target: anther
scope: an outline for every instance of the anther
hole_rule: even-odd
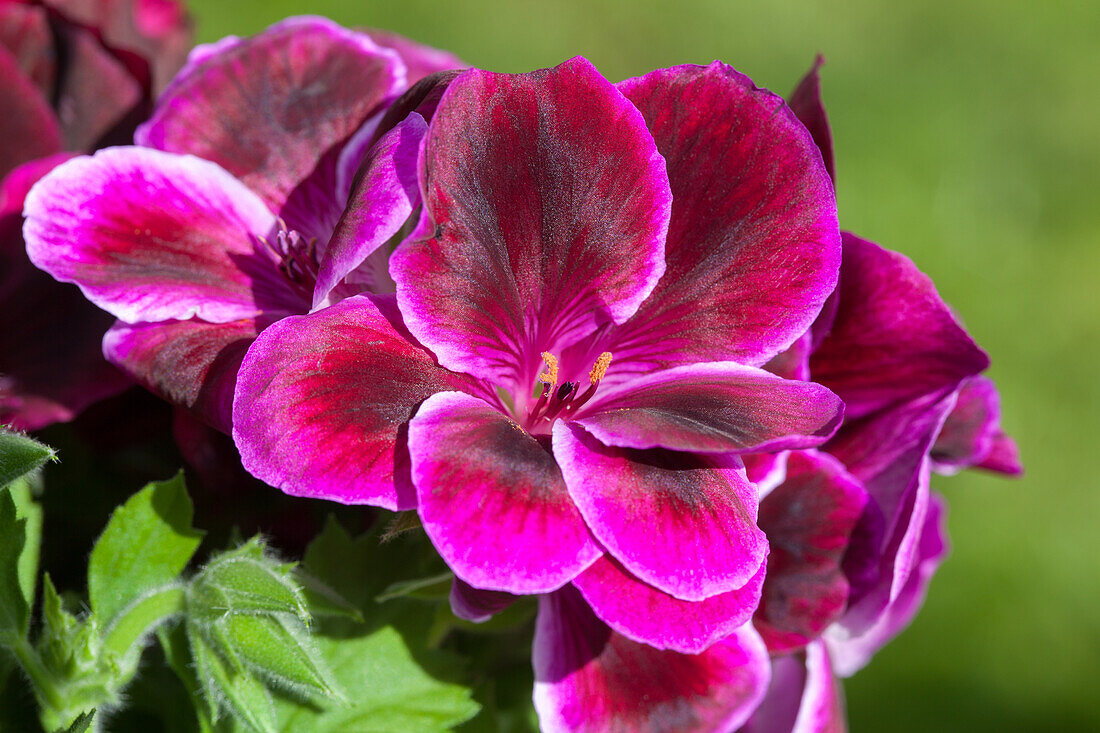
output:
[[[556,357],[549,352],[542,352],[541,356],[546,365],[546,371],[538,375],[537,381],[548,385],[552,389],[556,386],[558,378],[558,363]]]

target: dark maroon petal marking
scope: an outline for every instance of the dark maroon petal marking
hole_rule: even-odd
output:
[[[174,152],[191,153],[219,163],[251,187],[278,213],[294,189],[309,177],[326,153],[347,140],[402,84],[401,64],[393,51],[379,48],[364,34],[352,32],[322,18],[290,18],[249,39],[225,42],[197,51],[160,99],[154,116],[139,129],[135,137],[139,144]]]
[[[716,641],[729,635],[749,620],[759,601],[766,568],[761,565],[756,574],[742,588],[698,601],[682,601],[635,578],[610,556],[604,555],[572,581],[598,617],[619,633],[635,641],[660,649],[669,649],[685,653],[701,653]]]
[[[845,610],[848,599],[848,583],[841,569],[841,560],[848,546],[849,539],[867,500],[865,488],[828,454],[793,451],[788,458],[786,479],[761,502],[758,523],[768,538],[770,547],[763,597],[753,622],[773,654],[801,647],[816,637]]]
[[[813,65],[791,94],[789,104],[796,117],[806,126],[819,150],[825,167],[835,184],[836,176],[832,133],[822,100],[819,70],[825,63],[824,57],[818,53]]]
[[[676,452],[662,449],[642,450],[607,447],[576,424],[558,421],[553,428],[553,449],[570,493],[595,536],[632,575],[679,599],[698,600],[743,587],[757,572],[767,553],[767,539],[756,525],[757,505],[756,488],[745,479],[743,467],[735,457]]]
[[[540,351],[556,352],[590,333],[600,322],[626,320],[650,292],[663,271],[663,245],[671,201],[664,164],[637,110],[585,60],[579,57],[554,68],[516,76],[469,70],[450,83],[432,121],[425,155],[426,227],[399,247],[390,262],[402,313],[412,333],[435,353],[445,367],[466,372],[508,388],[529,389],[541,364]]]
[[[928,278],[904,256],[844,232],[844,257],[838,289],[838,309],[832,329],[811,357],[811,377],[836,392],[845,402],[847,420],[863,416],[875,410],[941,390],[954,390],[963,379],[978,374],[988,366],[988,358],[961,327]]]
[[[455,574],[475,587],[521,594],[549,592],[572,580],[602,554],[571,499],[553,455],[538,440],[523,430],[515,421],[481,399],[461,392],[442,392],[425,400],[410,423],[408,440],[413,482],[417,491],[419,514],[428,536]]]
[[[461,379],[437,367],[430,354],[410,340],[404,332],[391,299],[358,296],[306,316],[285,318],[262,333],[241,366],[233,407],[233,434],[246,469],[258,478],[291,495],[321,498],[349,504],[371,504],[393,510],[415,508],[415,493],[408,476],[407,423],[419,404],[431,394],[460,386]]]
[[[690,365],[639,377],[599,393],[575,420],[604,444],[643,449],[661,447],[677,450],[711,452],[751,452],[813,447],[827,440],[840,425],[844,405],[827,389],[809,382],[782,379],[760,369],[727,362]]]
[[[249,319],[235,322],[214,324],[196,320],[130,324],[118,321],[103,338],[103,349],[107,358],[144,386],[173,404],[187,408],[209,424],[225,433],[230,433],[232,398],[238,370],[246,352],[257,335],[269,322]]]
[[[595,617],[575,589],[569,587],[540,599],[533,649],[535,680],[534,702],[541,728],[550,733],[626,733],[642,731],[689,733],[734,730],[746,720],[765,694],[770,672],[765,646],[748,623],[698,656],[658,650],[616,634]]]
[[[620,88],[641,111],[667,163],[674,201],[666,248],[667,273],[631,322],[609,335],[600,349],[614,352],[618,368],[643,372],[684,363],[730,360],[760,366],[807,330],[834,286],[840,259],[839,234],[833,189],[811,137],[779,97],[759,88],[732,68],[717,62],[707,67],[683,66],[660,70],[620,83]]]

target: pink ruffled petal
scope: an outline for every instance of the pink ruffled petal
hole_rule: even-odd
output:
[[[786,480],[760,503],[759,525],[767,536],[771,547],[762,599],[753,622],[773,654],[799,648],[821,634],[846,609],[849,586],[840,566],[851,535],[867,500],[866,490],[839,462],[826,454],[807,452],[792,452],[788,458]]]
[[[836,179],[832,132],[822,100],[819,70],[825,63],[824,56],[817,54],[813,65],[791,94],[789,104],[796,117],[806,126],[819,150],[825,167],[834,183]]]
[[[843,416],[843,404],[828,390],[814,383],[782,379],[760,369],[729,362],[683,366],[633,379],[598,394],[575,420],[604,444],[637,449],[660,447],[676,450],[710,452],[750,452],[805,448],[823,443],[835,432]]]
[[[285,318],[263,332],[249,351],[239,373],[233,408],[233,435],[246,469],[258,478],[291,495],[325,499],[348,504],[369,504],[402,511],[416,507],[415,492],[410,481],[406,436],[409,420],[423,399],[439,391],[458,388],[463,380],[437,366],[430,355],[407,337],[391,299],[358,296],[306,316]]]
[[[933,495],[921,530],[918,548],[908,579],[901,591],[880,614],[872,625],[860,633],[852,635],[843,627],[833,627],[826,635],[825,639],[835,663],[837,673],[842,677],[850,676],[866,665],[877,651],[894,638],[909,625],[923,604],[931,578],[950,551],[946,528],[946,503],[939,495]]]
[[[748,722],[738,733],[844,733],[848,731],[842,688],[834,676],[827,649],[821,641],[815,641],[810,644],[804,653],[773,658],[771,684],[764,700]]]
[[[743,587],[758,571],[767,553],[767,540],[756,524],[757,504],[755,487],[746,480],[742,465],[735,457],[676,452],[660,449],[644,451],[606,446],[578,425],[559,421],[553,428],[553,449],[569,492],[594,535],[633,576],[681,600],[696,601]]]
[[[77,283],[88,299],[126,322],[201,319],[212,322],[229,322],[269,313],[305,312],[309,303],[277,269],[275,257],[259,240],[270,235],[277,222],[259,198],[217,165],[191,156],[180,156],[143,148],[129,147],[104,149],[92,157],[79,157],[58,167],[35,186],[26,199],[24,233],[30,260],[60,281]]]
[[[451,82],[431,122],[425,157],[425,210],[430,226],[400,245],[390,262],[402,313],[412,333],[435,353],[443,365],[509,388],[528,390],[541,364],[540,351],[558,352],[593,331],[602,321],[625,321],[650,293],[664,269],[663,245],[671,201],[664,164],[637,110],[585,60],[579,57],[552,69],[511,76],[470,69]]]
[[[990,451],[977,467],[987,470],[1012,476],[1022,475],[1024,471],[1017,446],[1014,440],[1002,431],[998,430],[994,437],[992,446]]]
[[[187,65],[160,98],[155,112],[134,136],[139,144],[174,152],[195,154],[220,164],[259,194],[278,213],[296,188],[309,177],[327,152],[346,141],[387,99],[403,90],[403,67],[395,52],[378,47],[365,34],[353,32],[321,17],[289,18],[248,39],[230,39],[192,54]]]
[[[932,448],[931,454],[934,470],[940,473],[951,474],[972,466],[982,466],[1000,440],[1003,446],[1007,437],[1000,428],[1000,398],[993,381],[983,375],[965,381],[960,389],[955,407],[948,416]],[[1020,472],[1018,458],[1009,468],[1005,473],[1011,474]]]
[[[483,400],[461,392],[443,392],[429,397],[418,410],[409,427],[409,452],[420,517],[427,535],[457,576],[479,588],[522,594],[549,592],[572,580],[602,554],[571,499],[553,455],[509,417]]]
[[[228,323],[209,323],[197,320],[129,324],[118,321],[103,338],[103,350],[108,359],[148,389],[171,403],[188,409],[210,425],[227,434],[231,431],[231,411],[235,382],[242,359],[259,332],[271,321],[267,319],[247,319]]]
[[[601,349],[613,351],[620,367],[643,373],[686,363],[730,360],[759,366],[787,347],[810,326],[836,282],[840,257],[839,234],[833,188],[811,137],[778,96],[754,86],[750,79],[717,61],[708,67],[682,66],[664,69],[620,83],[620,88],[641,111],[666,161],[673,194],[673,209],[666,247],[667,272],[651,297],[628,324],[608,335]]]
[[[699,601],[680,600],[634,578],[614,559],[605,555],[573,580],[573,584],[598,617],[618,633],[632,640],[660,649],[668,649],[690,654],[701,653],[715,642],[729,635],[750,619],[759,601],[765,574],[765,566],[761,565],[758,571],[743,587]]]
[[[422,117],[414,113],[371,147],[363,163],[361,175],[357,177],[346,209],[321,259],[313,301],[314,308],[320,306],[339,283],[398,232],[420,202],[417,174],[417,163],[427,126]]]
[[[576,590],[569,587],[540,600],[533,647],[535,678],[534,702],[541,728],[549,733],[628,733],[638,731],[688,733],[733,730],[745,721],[761,701],[768,686],[770,667],[765,646],[750,625],[746,625],[700,654],[688,655],[636,643],[612,631],[594,616]]]
[[[843,262],[838,293],[838,310],[831,330],[810,358],[813,379],[835,391],[845,402],[847,419],[855,419],[882,408],[945,389],[954,390],[963,380],[983,371],[989,364],[986,354],[973,342],[938,295],[930,279],[903,256],[845,232]]]

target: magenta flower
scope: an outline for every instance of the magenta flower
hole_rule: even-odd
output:
[[[239,361],[258,332],[286,315],[303,313],[372,287],[371,271],[358,266],[404,224],[416,202],[415,160],[426,122],[415,114],[380,131],[376,124],[394,98],[406,90],[405,63],[396,52],[322,18],[296,18],[281,22],[251,39],[230,38],[195,49],[185,67],[161,97],[152,118],[137,131],[138,147],[113,148],[62,165],[33,189],[26,202],[28,255],[61,282],[75,282],[89,299],[119,319],[103,341],[106,356],[147,387],[226,432],[230,430],[231,398]]]
[[[37,180],[73,154],[128,140],[135,126],[150,112],[152,98],[182,63],[191,39],[183,8],[172,0],[136,3],[126,0],[76,3],[47,0],[43,2],[0,2],[0,98],[4,115],[0,123],[0,256],[0,423],[28,430],[71,419],[87,405],[123,390],[130,381],[103,360],[99,341],[113,319],[87,302],[75,288],[58,284],[28,262],[21,230],[24,196]]]
[[[663,692],[675,701],[690,687],[694,702],[681,710],[683,731],[745,720],[767,682],[765,645],[746,623],[758,601],[767,545],[756,521],[756,491],[737,456],[745,452],[811,447],[828,438],[840,418],[841,403],[812,383],[783,380],[758,368],[809,327],[835,283],[839,247],[832,188],[811,140],[780,100],[724,65],[676,67],[612,87],[582,58],[553,69],[515,76],[468,71],[446,90],[430,124],[421,171],[425,205],[420,225],[389,260],[397,298],[359,296],[306,316],[285,319],[260,335],[242,364],[234,408],[234,434],[248,470],[287,493],[401,509],[417,507],[426,532],[456,574],[455,611],[476,619],[508,603],[510,594],[551,593],[542,601],[536,641],[537,698],[545,726],[594,730],[665,713],[620,703],[581,721],[576,702],[593,689],[637,701],[634,692],[662,676],[626,676],[626,670],[702,651],[713,664]]]

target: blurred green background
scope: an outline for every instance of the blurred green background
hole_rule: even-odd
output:
[[[1019,442],[1028,474],[1015,482],[973,473],[934,482],[951,502],[950,528],[955,550],[932,585],[929,601],[913,626],[846,685],[853,731],[1100,731],[1100,540],[1100,482],[1097,477],[1100,400],[1095,376],[1100,328],[1100,13],[1095,2],[998,2],[991,0],[909,3],[868,0],[816,3],[779,0],[751,5],[719,0],[660,2],[625,0],[548,1],[191,0],[201,40],[254,32],[282,17],[306,12],[326,15],[342,23],[388,28],[456,53],[473,65],[500,71],[525,71],[584,54],[614,81],[659,67],[721,58],[776,92],[788,94],[819,50],[828,57],[822,83],[835,134],[841,226],[906,254],[931,276],[993,360],[992,374],[1002,391],[1005,426]]]

